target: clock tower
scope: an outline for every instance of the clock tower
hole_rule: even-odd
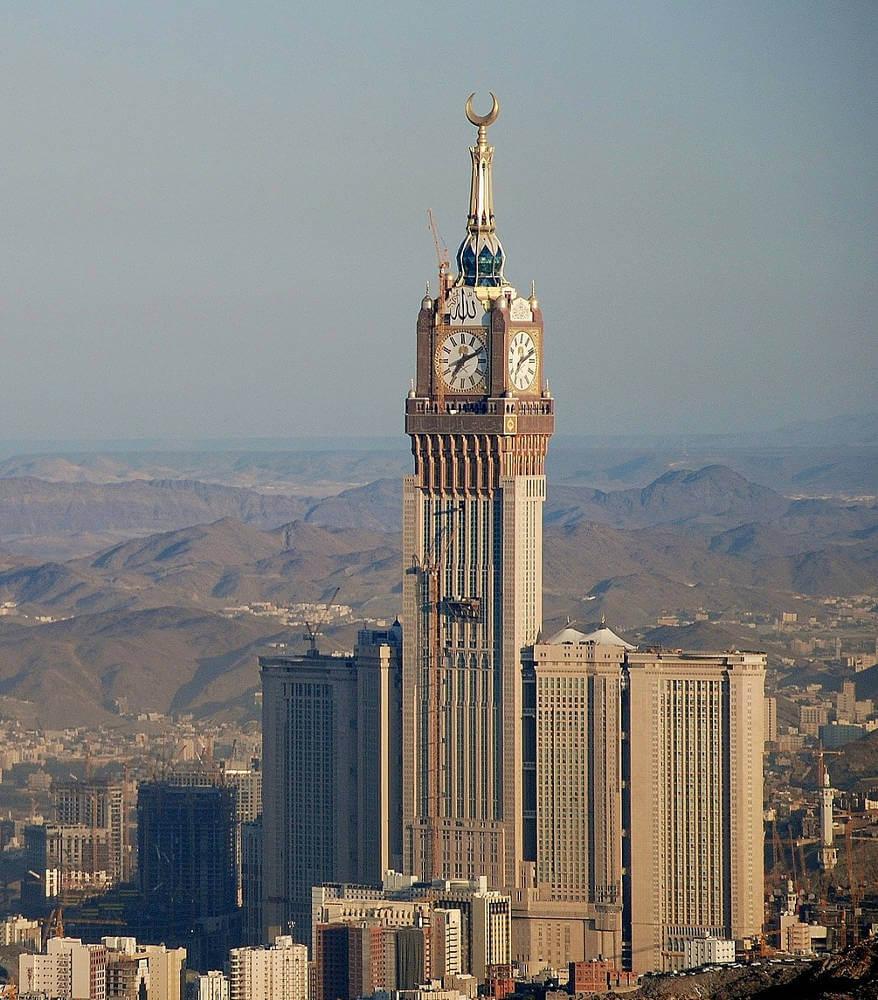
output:
[[[554,428],[554,407],[543,368],[543,318],[535,293],[522,297],[505,277],[505,254],[495,229],[492,175],[493,147],[488,144],[488,128],[499,116],[499,102],[492,96],[492,111],[478,116],[469,97],[466,116],[478,131],[474,147],[467,232],[457,254],[457,276],[440,264],[438,295],[423,298],[416,325],[416,375],[405,405],[405,429],[411,440],[415,471],[404,480],[403,547],[403,815],[406,870],[423,878],[471,878],[484,873],[493,887],[516,887],[528,882],[526,863],[535,857],[535,845],[527,842],[525,815],[535,804],[524,802],[521,652],[536,640],[542,615],[542,518],[547,444]]]

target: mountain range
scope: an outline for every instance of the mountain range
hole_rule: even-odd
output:
[[[43,537],[125,531],[125,526],[191,519],[188,524],[115,542],[87,555],[43,560],[12,551],[0,558],[0,601],[15,601],[21,614],[70,619],[45,625],[19,617],[0,618],[0,698],[35,702],[54,724],[108,714],[117,698],[142,699],[157,711],[183,710],[213,711],[240,701],[256,683],[255,654],[270,641],[299,642],[301,637],[253,615],[230,619],[217,613],[226,606],[258,601],[324,601],[334,592],[361,617],[388,618],[399,612],[400,582],[400,480],[382,479],[326,497],[292,497],[215,484],[163,480],[122,484],[46,483],[26,476],[0,480],[0,541],[27,538],[29,528]],[[667,472],[644,487],[605,491],[567,484],[551,485],[545,514],[544,565],[545,618],[594,620],[602,613],[620,629],[647,630],[662,612],[744,612],[823,614],[822,596],[868,592],[878,578],[878,504],[869,501],[791,500],[720,465]],[[351,627],[325,641],[351,648]],[[725,641],[716,632],[705,644]]]

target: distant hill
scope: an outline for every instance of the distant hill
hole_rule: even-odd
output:
[[[790,496],[878,496],[878,437],[874,432],[874,414],[860,417],[844,417],[764,434],[601,437],[573,434],[557,435],[549,449],[547,468],[550,485],[583,485],[606,490],[643,487],[671,471],[723,465],[749,480]],[[399,479],[411,469],[411,458],[404,437],[395,442],[353,447],[350,442],[328,443],[312,450],[286,450],[276,441],[270,451],[257,441],[246,447],[197,449],[69,450],[13,455],[0,461],[0,478],[29,477],[68,483],[112,483],[172,479],[192,480],[291,495],[323,497],[382,478]]]
[[[88,557],[43,562],[13,558],[0,573],[0,597],[58,612],[81,612],[171,604],[213,609],[235,601],[313,599],[341,584],[346,604],[366,600],[387,614],[399,588],[398,528],[400,524],[401,482],[387,478],[319,500],[261,495],[248,490],[182,482],[136,483],[108,486],[58,484],[0,479],[0,527],[61,532],[66,529],[181,519],[231,509],[237,513],[116,543]],[[794,594],[819,596],[863,592],[878,578],[878,506],[817,500],[791,502],[723,467],[667,473],[643,489],[606,492],[562,485],[550,491],[546,512],[544,580],[546,599],[553,611],[588,598],[592,614],[603,612],[630,626],[641,626],[666,609],[699,607],[771,610]]]
[[[360,527],[374,530],[395,532],[400,530],[402,515],[402,483],[401,478],[380,479],[360,487],[350,489],[316,503],[307,513],[304,520],[317,524],[339,527]]]
[[[38,721],[49,728],[100,723],[111,717],[113,700],[125,698],[133,711],[208,711],[239,699],[244,691],[258,687],[257,653],[266,649],[269,641],[284,640],[290,631],[278,629],[277,623],[255,618],[229,620],[214,614],[182,608],[159,608],[133,612],[107,612],[29,629],[0,618],[0,695],[33,703]]]
[[[211,523],[158,534],[116,545],[95,555],[67,562],[30,565],[0,572],[0,600],[12,600],[54,615],[158,607],[168,605],[216,610],[225,606],[256,601],[273,601],[284,604],[320,600],[337,586],[342,587],[341,602],[371,608],[375,615],[396,614],[400,581],[398,536],[387,533],[328,528],[297,521],[266,532],[228,517]]]
[[[218,617],[224,607],[258,601],[325,601],[339,587],[339,602],[352,606],[360,617],[388,618],[399,612],[401,584],[400,533],[401,481],[391,477],[345,489],[330,497],[291,496],[181,480],[138,481],[111,484],[55,483],[16,477],[0,480],[0,552],[10,540],[85,539],[110,534],[110,543],[73,558],[40,559],[14,551],[0,556],[0,601],[15,601],[23,614],[75,618],[41,626],[31,619],[0,618],[0,697],[4,705],[45,704],[51,714],[69,704],[69,719],[93,720],[109,710],[115,697],[137,697],[153,672],[158,679],[154,704],[209,712],[244,705],[257,648],[283,630],[266,619]],[[602,613],[617,628],[672,648],[715,649],[760,647],[755,634],[702,622],[676,629],[654,629],[657,616],[664,612],[777,613],[793,606],[803,615],[825,616],[822,595],[870,592],[878,578],[878,505],[871,501],[790,500],[720,465],[666,472],[644,487],[605,491],[567,484],[550,486],[544,537],[544,619],[597,620]],[[870,670],[857,679],[863,697],[878,685]],[[181,663],[180,676],[171,677],[173,662]],[[116,537],[130,524],[129,538]]]
[[[582,519],[607,522],[617,527],[638,527],[665,524],[708,523],[750,520],[766,520],[778,517],[788,509],[789,501],[769,489],[751,482],[727,467],[716,465],[696,470],[681,469],[667,472],[642,489],[629,489],[609,492],[563,487],[559,490],[550,491],[546,514],[547,523],[572,522]]]
[[[348,449],[343,447],[309,451],[252,450],[60,452],[12,456],[0,462],[0,478],[27,477],[67,483],[112,483],[172,479],[193,480],[263,490],[267,487],[277,490],[283,483],[292,488],[285,492],[303,492],[317,495],[368,482],[382,476],[401,476],[410,469],[410,457],[404,440],[400,440],[398,449]]]
[[[708,652],[762,648],[758,636],[746,629],[735,630],[703,621],[699,621],[687,626],[673,627],[663,626],[648,630],[641,639],[641,645],[660,646],[666,649],[678,649]]]
[[[170,525],[182,526],[227,516],[263,526],[271,526],[304,514],[309,505],[305,500],[287,496],[268,495],[251,490],[177,479],[145,481],[105,485],[86,483],[55,483],[27,477],[0,479],[0,546],[4,538],[30,534],[106,530],[129,530],[144,534]]]

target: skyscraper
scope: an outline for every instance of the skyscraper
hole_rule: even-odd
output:
[[[377,882],[385,870],[400,866],[400,630],[398,625],[386,630],[361,630],[353,658],[323,655],[260,657],[263,692],[263,845],[262,864],[264,941],[287,931],[300,943],[311,944],[311,886],[332,881]]]
[[[405,428],[411,439],[415,473],[404,480],[403,537],[404,582],[403,593],[403,809],[406,870],[422,877],[468,878],[485,873],[493,886],[515,886],[523,879],[522,734],[521,648],[535,640],[542,616],[542,508],[545,495],[544,457],[554,426],[554,407],[543,372],[543,318],[535,295],[520,296],[505,277],[505,254],[495,229],[492,170],[494,148],[488,144],[488,128],[500,114],[496,98],[488,115],[475,114],[470,97],[466,117],[479,130],[471,152],[472,168],[467,233],[457,253],[458,274],[454,279],[442,263],[437,297],[424,297],[416,325],[416,376],[405,405]]]
[[[603,625],[587,634],[569,626],[524,653],[526,842],[534,844],[535,885],[515,893],[513,916],[513,957],[531,970],[599,956],[637,972],[681,967],[687,941],[705,937],[741,938],[759,933],[762,921],[762,785],[764,653],[709,654],[637,650]]]
[[[235,828],[235,797],[233,789],[211,786],[182,787],[163,782],[147,782],[140,785],[138,791],[138,833],[140,889],[143,899],[142,917],[146,927],[153,926],[153,935],[187,947],[191,966],[202,971],[222,965],[231,944],[238,943],[240,914],[238,909]]]
[[[109,781],[105,779],[90,779],[83,781],[72,780],[54,783],[52,789],[57,823],[62,826],[81,826],[96,830],[107,830],[109,877],[111,882],[124,881],[129,875],[131,846],[128,842],[128,827],[126,813],[129,803],[126,799],[126,783]]]
[[[765,654],[742,652],[712,654],[646,651],[626,653],[623,711],[622,804],[623,848],[624,946],[634,971],[676,968],[682,964],[686,941],[707,934],[720,938],[739,939],[760,933],[763,920],[763,782]]]

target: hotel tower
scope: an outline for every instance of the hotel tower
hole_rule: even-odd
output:
[[[535,641],[541,622],[542,560],[542,511],[545,494],[545,456],[554,425],[554,406],[543,371],[543,318],[535,295],[521,296],[505,277],[505,255],[495,227],[492,168],[494,149],[488,142],[488,128],[499,116],[499,103],[494,96],[489,114],[477,115],[469,98],[465,113],[478,132],[471,153],[472,170],[466,234],[457,253],[457,277],[450,276],[446,262],[440,264],[438,295],[423,298],[416,327],[416,375],[405,405],[405,429],[411,440],[415,472],[404,481],[403,532],[403,814],[406,869],[422,877],[465,878],[485,874],[493,886],[515,886],[522,880],[523,842],[521,649]]]

